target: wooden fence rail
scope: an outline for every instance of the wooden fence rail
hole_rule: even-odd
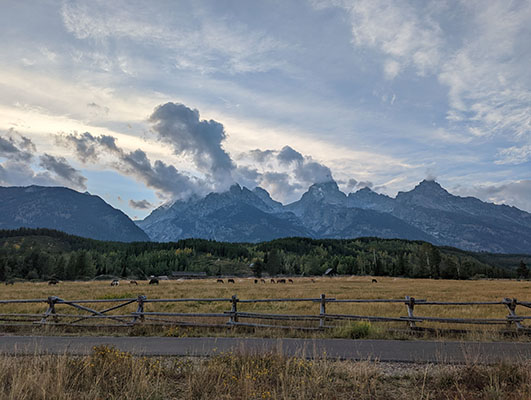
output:
[[[518,300],[513,298],[505,298],[499,301],[430,301],[407,296],[403,299],[341,299],[329,298],[324,294],[317,298],[239,299],[236,294],[229,298],[203,298],[149,299],[142,294],[136,298],[114,299],[95,299],[65,300],[52,295],[46,299],[32,299],[0,300],[0,305],[17,304],[45,303],[47,307],[43,313],[0,313],[0,326],[65,326],[88,327],[128,327],[140,325],[196,326],[203,327],[230,327],[237,326],[308,330],[322,330],[337,327],[337,323],[343,321],[358,321],[402,323],[411,329],[434,329],[427,327],[418,327],[419,323],[433,323],[471,325],[503,325],[518,332],[531,332],[531,327],[524,325],[524,321],[531,319],[530,315],[517,315],[516,310],[517,306],[531,308],[531,302]],[[505,318],[455,318],[431,316],[420,316],[415,314],[419,307],[427,306],[503,306],[508,312]],[[402,304],[406,306],[407,315],[401,316],[362,315],[327,313],[327,304],[342,304],[344,303],[387,303]],[[238,304],[269,303],[277,303],[290,302],[319,303],[319,314],[284,314],[238,311]],[[149,303],[153,303],[153,308],[158,303],[207,303],[224,302],[230,304],[230,311],[196,313],[190,312],[173,312],[145,310]],[[129,305],[136,305],[136,311],[114,314],[110,313],[123,308]],[[291,321],[289,325],[266,323],[261,321]],[[66,307],[75,313],[57,312],[58,307]],[[97,310],[93,304],[110,303],[107,307]],[[213,322],[203,322],[209,319]]]

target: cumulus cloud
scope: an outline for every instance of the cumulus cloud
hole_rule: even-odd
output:
[[[293,200],[293,195],[298,192],[301,191],[302,187],[300,184],[291,180],[289,174],[285,173],[273,172],[267,172],[262,175],[262,179],[260,183],[262,187],[266,188],[275,199],[288,200]]]
[[[190,176],[179,171],[173,166],[158,160],[152,162],[141,148],[130,152],[126,152],[116,144],[116,138],[106,135],[95,136],[88,132],[82,134],[72,133],[67,135],[63,134],[56,141],[61,144],[72,149],[79,160],[85,163],[98,159],[102,153],[110,155],[113,159],[108,166],[126,175],[131,176],[151,188],[156,190],[158,196],[162,198],[185,199],[194,194],[203,194],[209,190],[204,180]]]
[[[120,152],[116,145],[116,140],[114,137],[107,135],[94,136],[88,132],[80,133],[75,132],[68,134],[63,134],[56,136],[56,143],[70,148],[75,151],[76,156],[84,163],[97,161],[99,158],[99,150],[104,149],[113,152]]]
[[[277,155],[277,159],[282,163],[284,164],[288,164],[292,162],[302,163],[304,162],[304,158],[301,153],[298,152],[293,149],[289,146],[284,146],[281,150]]]
[[[273,198],[283,202],[289,202],[298,199],[304,190],[314,183],[328,182],[334,179],[329,168],[308,156],[302,154],[289,146],[285,146],[280,150],[265,149],[267,150],[255,149],[250,151],[239,156],[240,162],[250,161],[257,169],[258,175],[255,176],[256,184],[264,188],[269,191]]]
[[[221,123],[213,120],[200,120],[199,111],[190,109],[184,105],[169,102],[165,104],[158,106],[148,120],[153,124],[152,129],[158,135],[159,139],[171,145],[176,155],[190,155],[199,170],[214,179],[219,185],[228,187],[233,183],[231,174],[235,166],[227,152],[223,149],[222,144],[226,137],[225,129]]]
[[[19,134],[11,128],[0,136],[0,158],[5,159],[0,164],[0,184],[22,186],[34,184],[41,185],[61,185],[82,190],[86,190],[86,178],[77,170],[71,166],[65,158],[46,154],[39,157],[39,165],[43,170],[35,170],[32,164],[35,160],[35,155],[37,149],[33,142],[28,138]]]
[[[11,129],[5,135],[5,137],[0,136],[0,157],[2,157],[11,160],[28,162],[33,158],[32,152],[35,151],[35,147],[31,140],[23,136],[16,135],[15,131]]]
[[[195,176],[178,171],[174,166],[159,160],[151,161],[146,153],[141,148],[128,153],[117,145],[116,138],[104,135],[96,136],[89,132],[64,134],[59,135],[56,142],[73,150],[79,160],[84,163],[97,161],[104,152],[112,160],[108,165],[118,171],[134,178],[157,191],[160,198],[185,199],[194,194],[202,195],[212,191],[223,191],[236,182],[251,188],[259,185],[270,191],[273,196],[282,201],[293,201],[306,188],[315,183],[320,183],[333,180],[330,169],[311,157],[302,154],[289,146],[285,146],[279,150],[265,149],[256,149],[240,155],[237,164],[222,146],[227,136],[223,125],[217,121],[200,119],[199,111],[177,103],[167,102],[156,107],[148,119],[157,140],[169,145],[177,157],[190,159],[199,175]]]
[[[67,186],[82,190],[86,190],[86,183],[87,179],[77,170],[71,166],[64,157],[55,157],[46,153],[39,158],[40,162],[39,165],[45,169],[55,174],[56,178],[61,181]]]
[[[150,209],[154,207],[154,205],[147,200],[145,199],[138,201],[136,201],[132,199],[130,199],[129,202],[130,207],[137,209],[143,210]]]

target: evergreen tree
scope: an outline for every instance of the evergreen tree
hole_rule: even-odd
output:
[[[267,262],[265,265],[265,268],[269,274],[269,275],[273,276],[278,274],[281,270],[281,260],[278,252],[275,248],[268,253]]]
[[[529,275],[529,271],[525,263],[521,260],[516,272],[517,274],[517,278],[526,279],[527,279]]]

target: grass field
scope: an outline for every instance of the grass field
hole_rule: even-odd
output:
[[[150,299],[161,298],[229,298],[236,293],[239,299],[273,298],[318,298],[323,292],[328,297],[340,299],[403,299],[406,295],[419,299],[449,301],[498,301],[506,297],[531,301],[531,281],[489,280],[463,281],[377,277],[378,283],[371,283],[372,277],[348,277],[322,278],[294,278],[294,283],[274,284],[270,282],[255,284],[253,279],[235,279],[235,284],[217,283],[215,279],[168,281],[160,281],[160,286],[150,285],[145,281],[139,281],[138,287],[124,280],[118,287],[111,287],[109,281],[75,282],[63,282],[52,287],[45,283],[19,283],[2,287],[1,299],[25,299],[46,298],[53,295],[68,300],[123,298],[134,298],[141,294]],[[507,310],[505,306],[416,306],[415,315],[463,318],[505,318]],[[327,313],[384,316],[407,316],[405,304],[360,304],[336,303],[327,305]],[[285,302],[281,303],[270,303],[238,304],[238,311],[292,314],[319,314],[319,304],[306,302]],[[229,302],[187,302],[183,303],[147,303],[144,311],[175,312],[222,312],[231,310]],[[0,313],[43,313],[47,304],[0,304]],[[57,307],[57,313],[67,313],[78,312],[72,308],[62,305]],[[520,306],[516,310],[518,315],[531,315],[531,309]],[[116,313],[136,311],[136,304],[132,304]],[[486,332],[499,329],[499,327],[485,327]],[[390,326],[406,327],[402,322]],[[444,326],[431,324],[422,326]],[[220,324],[228,319],[221,319]],[[461,327],[445,325],[452,328]]]
[[[433,400],[444,399],[529,399],[531,395],[531,365],[527,362],[509,364],[483,365],[472,363],[461,365],[445,365],[385,364],[372,361],[356,362],[350,361],[310,360],[273,354],[258,355],[225,353],[208,359],[188,358],[154,358],[136,357],[101,345],[88,357],[58,356],[0,357],[0,399],[34,400],[49,399],[224,399],[250,400],[271,399],[370,399],[374,400],[413,399]]]

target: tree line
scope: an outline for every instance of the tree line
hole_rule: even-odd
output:
[[[17,279],[42,280],[53,278],[64,280],[91,279],[100,276],[132,277],[141,279],[153,275],[170,275],[175,271],[205,272],[210,276],[223,275],[299,275],[306,276],[321,275],[328,271],[333,274],[346,275],[399,276],[415,278],[471,279],[476,278],[528,278],[530,256],[522,255],[517,263],[518,256],[466,252],[453,248],[438,247],[426,242],[376,238],[334,239],[286,238],[257,244],[247,243],[230,243],[199,239],[189,239],[168,243],[143,242],[131,243],[100,241],[78,237],[54,230],[21,228],[17,230],[0,230],[0,281]]]

